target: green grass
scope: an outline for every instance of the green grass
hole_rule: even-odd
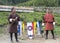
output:
[[[54,31],[56,35],[60,35],[60,26],[55,26]]]
[[[4,29],[0,28],[0,34],[4,33]]]
[[[0,25],[5,24],[7,24],[8,20],[7,22],[8,16],[8,12],[0,12]]]
[[[42,16],[45,14],[42,12],[34,12],[32,13],[16,13],[20,16],[20,20],[22,18],[24,18],[23,21],[30,22],[34,21],[35,19],[33,18],[36,18],[38,20],[42,20]],[[0,12],[0,25],[7,24],[8,22],[8,16],[10,12]],[[60,24],[60,14],[55,13],[54,15],[56,23],[59,24]],[[55,34],[60,35],[60,26],[56,25],[54,30]],[[0,28],[0,34],[4,32],[4,29]]]
[[[39,12],[41,13],[37,12],[33,12],[35,13],[21,13],[19,14],[22,19],[24,15],[24,21],[29,22],[35,21],[34,20],[35,17],[37,20],[42,20],[43,13]]]
[[[35,20],[35,18],[38,20],[42,20],[42,18],[44,14],[43,12],[35,12],[31,13],[18,13],[20,17],[20,18],[24,18],[23,21],[30,22]],[[8,22],[8,18],[9,12],[0,12],[0,25],[5,24],[9,23]],[[60,14],[56,14],[56,12],[54,15],[56,23],[59,24],[60,24]]]
[[[2,31],[4,30],[0,29],[0,34],[4,32]]]
[[[45,13],[41,12],[35,12],[31,13],[19,13],[20,17],[22,18],[24,15],[24,21],[28,22],[29,21],[34,21],[34,17],[35,18],[38,20],[42,20],[42,18]],[[55,13],[54,15],[56,24],[60,24],[60,14]]]

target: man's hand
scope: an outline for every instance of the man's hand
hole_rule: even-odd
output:
[[[13,19],[12,18],[8,21],[12,22]]]
[[[17,20],[18,18],[19,17],[14,18]]]
[[[13,21],[16,21],[18,17],[17,16],[14,20],[13,18]]]
[[[43,26],[46,24],[42,23],[42,27]]]
[[[53,25],[55,25],[55,22],[53,22]]]
[[[13,19],[13,21],[16,21],[16,19]]]

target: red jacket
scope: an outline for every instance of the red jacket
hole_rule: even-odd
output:
[[[53,30],[54,28],[53,24],[54,20],[54,16],[51,14],[45,14],[44,16],[44,20],[46,25],[45,26],[45,30]]]

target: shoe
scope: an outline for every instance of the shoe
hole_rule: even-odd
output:
[[[19,42],[19,40],[16,40],[16,42]]]
[[[56,40],[54,36],[53,38],[55,40]]]
[[[13,41],[10,42],[13,43]]]
[[[47,39],[48,39],[48,37],[44,38]]]

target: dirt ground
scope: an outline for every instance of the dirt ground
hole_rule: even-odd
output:
[[[49,37],[50,38],[46,40],[44,36],[42,39],[42,37],[37,35],[33,38],[35,39],[30,39],[32,40],[28,39],[27,35],[23,35],[22,37],[18,36],[19,40],[19,42],[18,43],[60,43],[60,36],[55,35],[56,39],[54,39],[56,40],[52,39],[52,35],[50,33]],[[8,31],[6,29],[5,32],[2,34],[0,34],[0,43],[11,43]],[[13,43],[17,43],[15,40],[15,37],[13,37]],[[14,35],[13,34],[13,36],[14,36]]]
[[[50,37],[48,37],[50,38],[46,40],[44,36],[44,38],[38,36],[37,38],[37,36],[33,39],[29,39],[26,37],[20,37],[19,35],[19,42],[16,42],[13,36],[13,40],[14,39],[13,43],[60,43],[60,37],[56,37],[56,39],[55,40]],[[5,35],[7,34],[4,34],[0,35],[0,43],[11,43],[10,39],[9,34]]]

